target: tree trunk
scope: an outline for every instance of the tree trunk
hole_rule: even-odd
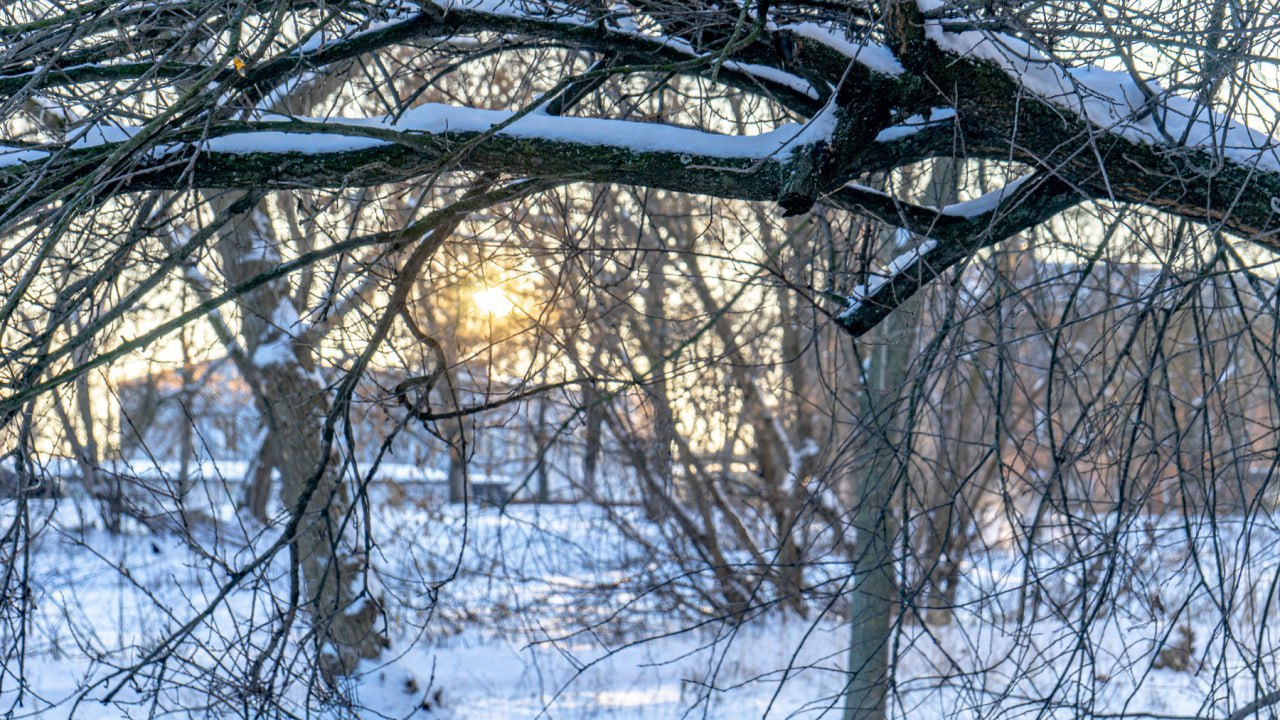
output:
[[[920,301],[918,296],[908,300],[884,320],[875,335],[864,374],[865,388],[862,407],[863,434],[869,439],[865,450],[872,459],[854,492],[855,515],[852,566],[854,586],[850,596],[851,637],[848,662],[849,682],[846,699],[845,720],[881,720],[885,719],[890,662],[889,654],[893,612],[899,601],[894,553],[895,528],[892,501],[899,482],[907,476],[901,449],[904,437],[898,406],[916,345]],[[923,194],[925,201],[940,205],[955,198],[957,181],[955,162],[936,161]],[[895,254],[908,252],[907,244],[916,241],[899,231],[891,248]]]
[[[547,454],[551,451],[548,447],[550,439],[546,429],[547,421],[547,399],[545,393],[538,399],[538,412],[533,434],[537,481],[537,501],[544,504],[550,502],[550,479]]]
[[[650,466],[658,487],[650,487],[642,500],[647,518],[655,522],[666,520],[669,503],[675,499],[673,446],[676,429],[674,412],[671,405],[667,368],[661,366],[652,382],[644,388],[652,409],[651,462]],[[644,308],[647,315],[651,362],[661,362],[667,350],[667,327],[664,303],[667,289],[664,273],[668,260],[664,249],[658,246],[646,248],[645,262],[648,281],[643,291]]]
[[[352,672],[361,658],[374,658],[389,642],[375,626],[380,613],[380,598],[371,596],[364,586],[368,558],[360,549],[342,541],[339,530],[351,505],[342,488],[341,463],[334,457],[325,458],[323,433],[330,402],[305,348],[296,347],[291,335],[301,331],[287,281],[279,280],[265,284],[241,297],[241,333],[259,393],[257,400],[267,421],[262,451],[251,482],[258,486],[250,512],[265,514],[265,494],[259,484],[269,482],[271,466],[279,471],[281,500],[288,513],[300,513],[293,549],[299,570],[303,602],[310,615],[325,680]],[[231,222],[218,243],[224,272],[229,284],[238,284],[275,266],[280,259],[271,221],[260,208],[250,214]],[[213,201],[225,210],[235,199],[223,197]],[[314,481],[314,489],[304,509],[298,507]],[[323,471],[315,475],[325,459]]]
[[[246,474],[244,490],[241,500],[241,509],[262,524],[268,523],[267,508],[271,489],[272,473],[275,467],[270,443],[272,439],[271,432],[264,430],[259,441],[254,457]]]
[[[179,421],[179,466],[175,490],[175,499],[179,510],[184,505],[193,483],[191,465],[194,459],[195,422],[194,401],[197,391],[194,367],[190,355],[190,347],[185,330],[179,336],[182,364],[178,375],[182,384],[178,394],[178,409],[181,413]]]
[[[604,417],[602,404],[604,400],[603,394],[598,391],[592,383],[584,387],[583,396],[586,407],[584,435],[585,443],[583,462],[582,492],[587,498],[596,499],[599,495],[598,481],[599,465],[602,452],[602,430]]]
[[[854,583],[850,596],[850,641],[845,720],[883,720],[886,714],[891,623],[898,596],[893,549],[892,497],[900,474],[892,417],[894,392],[901,383],[910,357],[909,333],[903,333],[901,314],[894,314],[885,321],[887,331],[878,338],[879,344],[872,350],[867,375],[868,386],[864,406],[873,462],[866,471],[854,496],[855,511],[852,568]]]
[[[470,495],[470,488],[465,466],[466,461],[464,445],[465,441],[465,428],[460,418],[453,426],[455,430],[449,434],[448,441],[449,464],[448,469],[448,499],[450,503],[465,503]]]
[[[95,433],[96,421],[92,409],[88,373],[78,377],[73,384],[77,411],[84,434],[84,441],[76,449],[77,464],[81,471],[84,486],[100,503],[102,516],[108,530],[113,533],[119,532],[122,527],[124,512],[123,486],[118,473],[108,475],[101,472],[101,457]],[[69,432],[75,433],[74,427],[69,426]],[[88,357],[87,351],[80,357]],[[83,361],[77,357],[77,362]]]
[[[317,479],[315,473],[324,454],[322,430],[329,407],[324,391],[294,363],[281,363],[263,368],[263,386],[272,392],[267,401],[271,433],[291,441],[274,444],[281,485],[280,494],[285,507],[294,513],[313,481],[316,487],[302,513],[294,547],[320,655],[321,671],[328,680],[353,672],[361,659],[376,658],[389,643],[375,626],[380,615],[381,598],[371,596],[365,585],[367,555],[345,543],[338,533],[350,505],[341,480],[341,461],[331,456]]]

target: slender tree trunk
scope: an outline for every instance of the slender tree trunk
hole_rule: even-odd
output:
[[[652,521],[660,521],[666,518],[670,501],[675,498],[673,445],[675,432],[675,418],[671,403],[666,367],[661,367],[651,384],[645,388],[652,410],[652,425],[651,466],[658,486],[644,496],[645,515]],[[667,288],[664,274],[668,258],[662,247],[649,248],[645,259],[648,281],[644,289],[644,304],[649,323],[649,334],[651,342],[651,358],[658,359],[665,355],[667,343],[667,328],[664,305]]]
[[[893,548],[894,527],[891,503],[900,472],[894,439],[892,396],[904,376],[910,350],[901,333],[884,333],[879,344],[871,351],[864,416],[873,426],[868,433],[874,460],[863,476],[853,499],[855,506],[852,568],[854,583],[850,596],[850,641],[845,720],[881,720],[885,718],[892,616],[898,597]],[[887,329],[901,329],[900,314],[886,320]]]
[[[868,440],[867,453],[873,459],[854,491],[855,512],[852,569],[855,584],[850,595],[851,638],[848,663],[849,681],[844,720],[883,720],[886,716],[892,622],[899,598],[894,551],[895,526],[892,501],[899,483],[906,475],[901,449],[904,435],[898,406],[916,345],[920,299],[914,296],[883,321],[873,339],[864,376],[863,428]],[[957,182],[955,162],[939,161],[935,163],[923,194],[925,202],[940,205],[955,199]],[[898,236],[891,249],[895,254],[909,251],[899,240],[918,241],[913,238]]]
[[[550,479],[547,454],[550,452],[547,446],[550,440],[546,429],[547,401],[545,393],[538,399],[538,412],[533,434],[534,437],[537,481],[537,499],[539,503],[547,503],[550,499]]]
[[[599,494],[598,482],[599,464],[602,451],[602,430],[604,418],[602,403],[602,395],[591,383],[584,387],[583,396],[586,407],[584,432],[585,442],[583,465],[582,492],[589,498],[596,498]]]
[[[97,421],[93,415],[88,373],[76,378],[74,384],[76,405],[80,423],[84,430],[84,440],[76,450],[76,460],[82,474],[84,485],[103,507],[102,513],[108,530],[113,533],[120,531],[124,514],[123,489],[119,475],[106,475],[101,472],[101,458],[95,432]],[[87,349],[81,357],[88,357]],[[78,357],[77,362],[83,361]]]
[[[179,334],[182,363],[179,375],[182,384],[178,396],[178,410],[182,413],[179,422],[179,466],[175,492],[177,504],[181,507],[186,500],[193,482],[191,468],[195,450],[194,443],[195,428],[193,427],[195,420],[191,411],[196,394],[194,371],[187,335],[185,331]]]
[[[467,461],[465,447],[465,425],[460,417],[455,423],[451,423],[451,430],[448,436],[448,451],[449,455],[448,476],[449,503],[465,503],[470,495],[469,479],[465,467]]]
[[[583,461],[582,492],[587,498],[594,499],[599,497],[598,477],[600,461],[603,449],[604,404],[607,400],[606,395],[599,390],[593,382],[583,385],[582,396],[585,408],[584,429],[584,438],[585,444]],[[588,369],[592,375],[599,374],[600,359],[605,346],[605,342],[598,342],[592,350],[592,355]]]

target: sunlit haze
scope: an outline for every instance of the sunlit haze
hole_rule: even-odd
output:
[[[515,305],[503,290],[495,287],[481,289],[475,292],[472,297],[476,307],[481,312],[496,317],[503,317],[514,311]]]

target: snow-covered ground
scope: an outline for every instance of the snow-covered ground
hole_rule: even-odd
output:
[[[280,694],[266,702],[242,685],[265,646],[288,584],[283,560],[265,567],[212,612],[167,662],[130,677],[119,674],[212,601],[230,571],[245,566],[277,533],[229,520],[190,528],[187,537],[130,526],[113,536],[102,529],[88,500],[32,501],[31,600],[26,609],[25,662],[7,661],[0,690],[0,710],[16,718],[259,716],[264,706],[303,716],[353,717],[556,718],[839,718],[848,632],[834,602],[844,567],[835,562],[810,577],[817,586],[807,619],[767,607],[737,626],[670,606],[684,589],[675,565],[648,546],[662,534],[633,508],[607,510],[586,505],[523,505],[478,509],[408,501],[371,507],[380,542],[375,558],[395,645],[382,661],[366,663],[341,700],[307,697],[307,683],[266,678]],[[1247,532],[1236,518],[1215,518],[1213,525],[1172,519],[1109,535],[1104,517],[1098,520],[1099,558],[1121,562],[1082,563],[1047,546],[1029,566],[1008,548],[992,547],[967,560],[955,620],[944,626],[902,622],[890,640],[897,662],[890,714],[909,718],[1068,718],[1122,714],[1221,718],[1274,687],[1276,664],[1267,620],[1275,613],[1280,534],[1270,518],[1255,517]],[[309,672],[297,627],[269,662],[305,679]],[[1027,606],[1023,580],[1029,572],[1041,578],[1039,605]],[[15,608],[6,605],[0,643],[13,647]],[[620,532],[610,514],[620,515],[640,534]],[[3,501],[5,528],[13,521],[14,501]],[[0,559],[19,572],[23,561],[6,554]],[[18,677],[28,683],[19,706]],[[1176,650],[1190,649],[1181,669]]]

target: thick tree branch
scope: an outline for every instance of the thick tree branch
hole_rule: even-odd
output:
[[[954,266],[972,257],[979,251],[1043,222],[1086,199],[1075,189],[1045,173],[1038,173],[997,199],[989,209],[970,214],[977,203],[990,204],[983,201],[937,209],[906,205],[886,195],[859,188],[845,188],[830,196],[829,201],[841,207],[863,211],[893,226],[901,227],[924,239],[922,243],[894,261],[886,275],[874,278],[858,288],[848,297],[846,306],[835,317],[836,324],[853,336],[860,336],[873,328],[920,289]]]
[[[575,103],[582,93],[599,92],[611,75],[660,70],[701,74],[780,99],[812,120],[755,137],[732,137],[657,124],[503,113],[434,106],[412,110],[398,125],[379,120],[277,121],[216,124],[187,112],[142,140],[49,148],[0,148],[0,187],[9,219],[79,191],[95,200],[132,191],[254,187],[281,189],[377,185],[453,170],[483,171],[559,181],[629,184],[743,200],[779,202],[785,215],[805,212],[817,199],[876,215],[930,239],[937,245],[841,315],[845,328],[860,333],[930,279],[981,249],[1046,219],[1085,198],[1099,198],[1150,206],[1280,250],[1280,157],[1264,143],[1253,158],[1235,148],[1177,144],[1141,133],[1140,116],[1110,109],[1082,90],[1073,101],[1070,73],[1024,47],[1012,62],[982,43],[1019,48],[1017,38],[978,36],[964,24],[945,26],[946,13],[895,3],[883,32],[893,49],[848,39],[840,32],[809,22],[764,22],[733,4],[706,8],[722,13],[716,27],[673,29],[671,38],[645,35],[614,12],[588,16],[580,5],[537,16],[512,11],[426,5],[422,13],[345,35],[329,45],[314,43],[235,70],[141,62],[32,70],[0,78],[0,92],[65,83],[204,72],[222,95],[258,91],[315,68],[430,38],[492,34],[559,45],[643,64],[599,66],[571,86]],[[1007,159],[1045,170],[1051,178],[1026,184],[988,213],[962,219],[849,187],[848,180],[930,158],[959,156]],[[1017,62],[1043,86],[1062,83],[1060,96],[1041,96],[1026,87]],[[1218,119],[1228,138],[1246,133],[1237,125]],[[643,6],[662,25],[663,2]]]

